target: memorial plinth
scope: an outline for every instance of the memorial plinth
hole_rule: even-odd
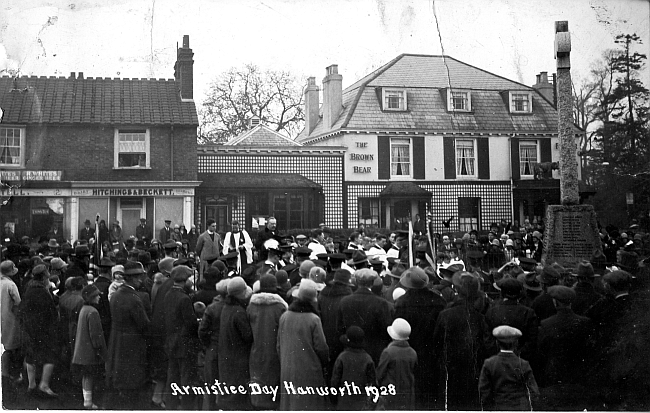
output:
[[[598,230],[596,213],[591,205],[552,205],[547,208],[546,227],[544,239],[545,250],[541,260],[547,265],[556,262],[566,268],[574,269],[581,260],[589,260],[596,251],[601,250],[601,243]]]
[[[579,205],[578,178],[578,168],[576,156],[576,146],[573,119],[573,99],[570,70],[570,59],[571,43],[567,21],[557,21],[555,25],[555,49],[557,64],[557,71],[558,133],[560,141],[560,184],[562,205],[551,205],[547,207],[546,226],[544,237],[544,251],[542,257],[542,261],[546,266],[556,262],[566,268],[574,269],[579,261],[590,259],[594,253],[602,249],[594,208],[590,205]]]

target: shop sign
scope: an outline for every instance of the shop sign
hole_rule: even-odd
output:
[[[349,154],[350,156],[349,160],[359,162],[374,162],[374,154],[359,153],[353,152]],[[366,174],[372,171],[370,166],[358,166],[354,165],[353,168],[353,173],[359,173]],[[361,150],[368,149],[368,142],[355,142],[355,149]]]
[[[12,171],[0,171],[0,180],[7,181],[61,181],[62,171],[30,170],[14,170]]]
[[[14,188],[4,189],[0,191],[0,195],[4,197],[13,196],[25,196],[44,197],[48,197],[71,196],[71,190],[66,188],[43,189],[39,189],[25,188],[16,187]]]
[[[32,215],[49,215],[49,208],[33,208],[32,211]]]
[[[181,188],[117,188],[107,187],[103,188],[73,189],[72,196],[105,196],[128,197],[159,196],[193,196],[194,192],[193,189]]]

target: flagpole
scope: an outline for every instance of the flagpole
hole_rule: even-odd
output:
[[[412,223],[409,219],[409,267],[413,267],[414,266],[413,253],[413,228]]]

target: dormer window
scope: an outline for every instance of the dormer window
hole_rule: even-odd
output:
[[[509,92],[509,104],[511,113],[532,113],[532,98],[531,93],[527,92]]]
[[[467,112],[471,111],[471,95],[470,91],[462,90],[449,89],[447,94],[448,100],[447,105],[449,111]]]
[[[383,109],[390,111],[407,111],[407,94],[405,90],[399,89],[382,89],[383,97]]]

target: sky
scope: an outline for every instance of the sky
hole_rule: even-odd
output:
[[[555,73],[554,46],[554,21],[568,20],[572,43],[571,61],[574,83],[587,76],[590,68],[606,49],[615,47],[614,36],[620,33],[637,33],[644,43],[638,51],[650,55],[650,2],[645,0],[294,0],[25,0],[3,0],[0,10],[0,73],[42,76],[69,76],[71,72],[83,72],[85,77],[144,78],[173,78],[177,44],[188,34],[194,54],[194,100],[201,105],[211,79],[230,68],[252,63],[263,69],[287,70],[302,78],[315,76],[319,84],[328,65],[337,64],[345,87],[402,53],[431,54],[446,54],[464,62],[513,80],[532,86],[539,72]],[[650,86],[650,70],[645,70],[642,80]]]

